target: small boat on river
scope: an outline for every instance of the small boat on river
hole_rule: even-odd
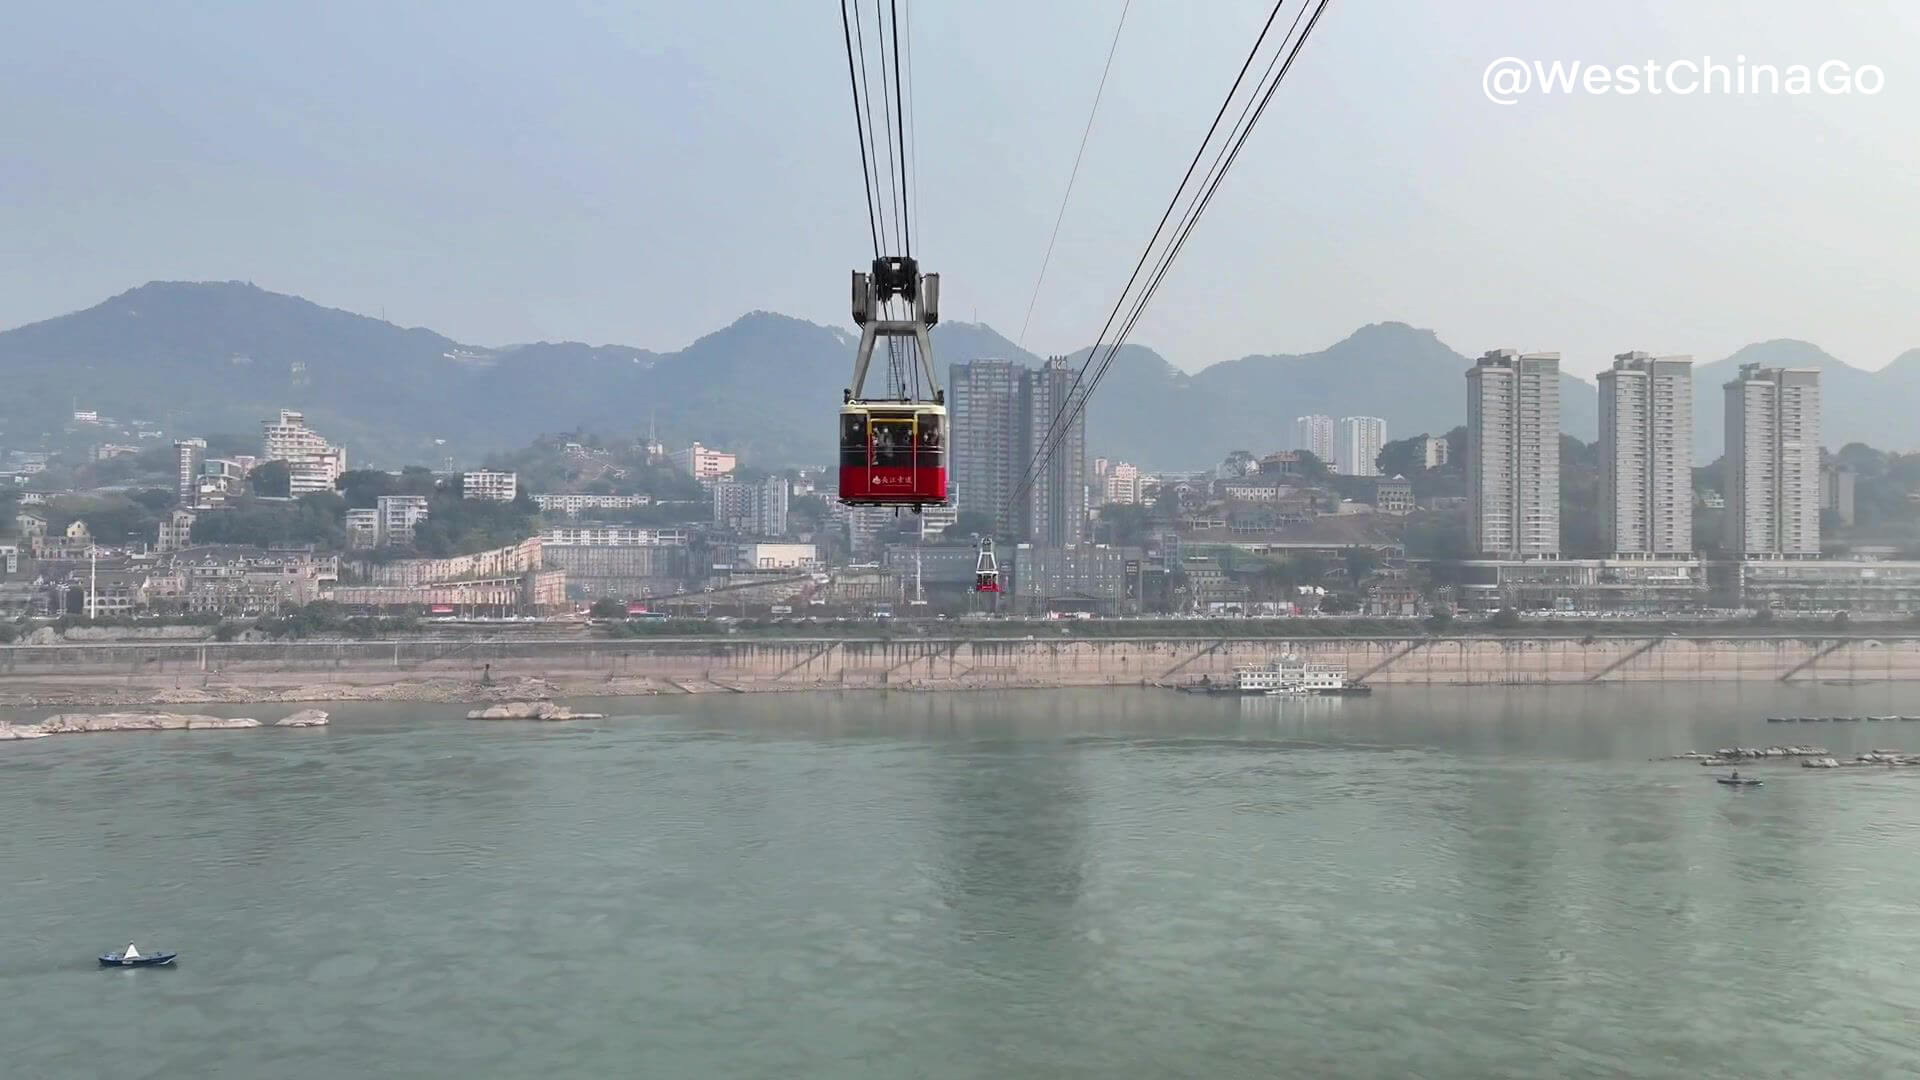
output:
[[[102,967],[163,967],[172,965],[177,955],[173,952],[158,952],[150,954],[140,954],[132,942],[122,952],[103,954],[98,958]]]
[[[1764,783],[1761,779],[1750,777],[1741,777],[1737,772],[1729,776],[1716,777],[1716,782],[1723,785],[1742,787],[1752,786],[1756,787]]]

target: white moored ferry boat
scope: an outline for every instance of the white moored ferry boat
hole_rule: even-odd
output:
[[[1294,655],[1286,655],[1263,665],[1236,669],[1234,689],[1242,694],[1338,694],[1348,692],[1345,664],[1305,661]]]

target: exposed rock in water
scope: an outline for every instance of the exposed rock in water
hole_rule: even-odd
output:
[[[260,721],[250,718],[231,718],[192,714],[140,713],[104,713],[100,714],[56,714],[36,724],[20,725],[0,725],[0,739],[25,739],[57,734],[126,731],[190,730],[214,730],[260,727]]]
[[[1727,747],[1716,750],[1713,755],[1696,754],[1683,756],[1692,756],[1702,759],[1704,763],[1717,764],[1731,761],[1791,757],[1819,757],[1828,755],[1829,751],[1822,747],[1803,745],[1757,747]]]
[[[1831,769],[1840,767],[1840,763],[1835,757],[1820,757],[1802,760],[1802,768]]]
[[[1892,750],[1873,750],[1857,755],[1851,764],[1859,766],[1866,765],[1903,766],[1910,767],[1920,765],[1920,754],[1909,754]]]
[[[295,727],[303,727],[324,726],[329,723],[329,715],[326,711],[317,709],[303,709],[275,722],[274,726]]]
[[[548,721],[555,721],[579,719],[602,719],[604,714],[578,713],[549,701],[519,701],[495,705],[469,711],[466,716],[470,719],[526,719]]]

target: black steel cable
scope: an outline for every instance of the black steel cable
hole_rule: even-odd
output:
[[[1268,86],[1257,108],[1202,197],[1192,206],[1176,239],[1163,256],[1146,291],[1135,305],[1119,336],[1114,341],[1085,393],[1081,395],[1066,423],[1069,429],[1085,408],[1086,402],[1103,378],[1117,351],[1123,345],[1156,293],[1178,255],[1197,225],[1200,216],[1211,202],[1281,83],[1331,0],[1317,0],[1313,15],[1307,22],[1306,29],[1294,44],[1278,74]],[[1293,24],[1299,26],[1299,14]],[[1282,50],[1287,51],[1283,38]]]
[[[1023,349],[1031,319],[1070,200],[1087,145],[1130,6],[1132,0],[1125,0],[1097,86],[1096,91],[1050,236],[1016,343]]]
[[[860,91],[865,105],[866,138],[872,149],[872,184],[874,189],[882,189],[880,155],[884,144],[872,127],[871,90],[871,75],[867,65],[860,5],[860,0],[853,0],[853,29],[859,56]],[[888,216],[887,194],[877,190],[874,196],[874,208],[878,233],[882,241],[875,254],[877,259],[893,238]],[[891,133],[889,129],[884,145],[888,152],[889,169],[891,165]],[[891,172],[884,190],[891,193]],[[883,78],[883,105],[885,91]]]
[[[914,212],[909,217],[910,224],[916,224],[920,221],[917,212],[920,206],[918,191],[918,133],[915,88],[915,69],[913,59],[913,38],[911,26],[911,0],[905,3],[907,47],[906,52],[907,78],[907,113],[910,124],[908,131],[912,204]]]
[[[905,101],[905,97],[901,89],[901,69],[899,35],[898,0],[889,0],[889,8],[892,15],[894,66],[893,71],[895,106],[894,113],[897,121],[900,168],[900,188],[901,224],[903,232],[903,247],[902,254],[910,257],[912,252],[909,204],[908,200]]]
[[[841,12],[850,83],[856,120],[856,128],[860,149],[863,185],[866,193],[868,221],[876,259],[880,254],[878,220],[874,205],[872,185],[868,170],[867,128],[864,122],[859,83],[855,77],[853,40],[850,34],[846,0],[841,0]]]
[[[898,245],[895,250],[905,255],[901,226],[901,218],[896,180],[892,98],[887,88],[889,77],[887,57],[888,44],[881,0],[875,0],[877,47],[880,69],[880,80],[882,87],[883,127],[887,166],[887,198],[892,210],[892,226],[890,238]],[[869,83],[869,118],[871,96]],[[883,227],[883,235],[888,235],[888,230]],[[880,152],[876,149],[876,158]]]
[[[1276,0],[1255,41],[1181,180],[1087,357],[1047,430],[1009,499],[1007,510],[1026,492],[1041,460],[1045,457],[1054,432],[1093,362],[1094,358],[1126,303],[1126,299],[1159,242],[1160,237],[1200,163],[1221,121],[1229,108],[1286,0]]]

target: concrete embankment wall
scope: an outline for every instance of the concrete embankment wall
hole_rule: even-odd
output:
[[[1575,638],[1155,639],[670,639],[603,641],[438,642],[142,643],[0,647],[0,683],[82,677],[177,683],[336,678],[367,682],[476,677],[489,664],[496,679],[517,676],[651,680],[668,689],[768,689],[815,687],[962,687],[1131,684],[1231,677],[1234,668],[1263,662],[1281,653],[1346,664],[1351,679],[1372,684],[1516,684],[1621,681],[1715,681],[1920,680],[1920,637],[1714,637]]]

